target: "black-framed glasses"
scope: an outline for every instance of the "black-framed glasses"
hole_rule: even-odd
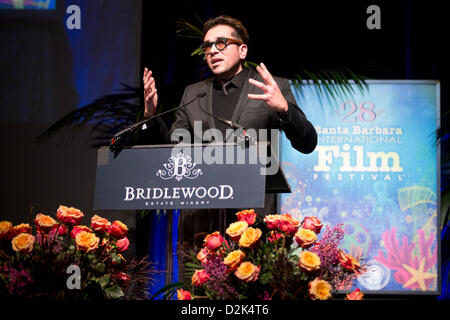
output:
[[[241,45],[245,43],[241,41],[236,39],[228,38],[224,38],[220,37],[222,38],[217,38],[216,41],[212,42],[207,41],[203,43],[200,47],[202,51],[205,55],[210,53],[213,45],[220,51],[223,51],[228,45],[232,44],[236,44]]]

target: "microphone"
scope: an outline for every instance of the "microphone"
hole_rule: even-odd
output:
[[[226,120],[222,118],[215,116],[205,110],[200,106],[201,111],[205,113],[210,116],[226,125],[230,128],[235,129],[233,130],[243,129],[245,132],[245,128],[241,125],[231,120]]]
[[[135,131],[140,128],[145,129],[146,129],[146,124],[154,119],[162,116],[166,114],[177,110],[183,108],[187,106],[198,99],[205,96],[207,92],[202,92],[197,94],[194,98],[180,106],[171,109],[153,116],[147,119],[145,119],[133,125],[122,130],[115,134],[111,140],[110,147],[111,148],[115,147],[122,138]]]
[[[238,143],[240,140],[246,148],[248,148],[250,144],[254,144],[255,140],[247,135],[245,127],[231,120],[226,120],[222,118],[213,115],[205,110],[200,106],[199,106],[202,112],[203,112],[226,125],[230,128],[234,130],[235,130],[235,135],[238,139]]]

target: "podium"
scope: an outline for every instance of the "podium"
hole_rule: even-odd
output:
[[[98,148],[94,206],[94,210],[168,210],[167,234],[171,236],[166,241],[166,263],[169,267],[169,274],[171,274],[173,245],[170,240],[173,236],[173,211],[178,209],[194,211],[216,210],[220,222],[220,231],[224,232],[225,224],[225,209],[236,208],[264,208],[266,193],[291,193],[290,187],[269,142],[259,142],[246,147],[231,143],[191,144],[140,146],[125,148],[113,154],[108,147]]]

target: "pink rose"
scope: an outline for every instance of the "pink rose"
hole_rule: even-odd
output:
[[[211,251],[207,248],[202,248],[198,253],[196,257],[202,263],[206,262],[207,260],[208,255],[212,254],[211,253]]]
[[[204,240],[204,247],[205,247],[213,251],[214,251],[221,247],[221,246],[224,241],[223,237],[221,235],[218,231],[216,231],[212,233],[207,235]]]
[[[360,290],[358,287],[357,289],[350,293],[346,295],[346,296],[345,300],[363,300],[364,295]]]
[[[209,280],[210,276],[209,275],[204,269],[199,269],[201,270],[195,270],[195,272],[193,276],[192,277],[192,284],[195,286],[200,286]]]
[[[123,252],[127,250],[128,250],[128,248],[130,243],[128,238],[126,237],[123,238],[118,240],[117,240],[116,244],[119,252]]]
[[[313,216],[314,217],[305,217],[302,223],[302,228],[307,229],[308,229],[315,232],[317,234],[319,234],[323,225],[319,219]]]
[[[188,291],[182,289],[178,289],[177,292],[177,299],[180,300],[192,300],[191,293]]]
[[[249,210],[243,210],[237,213],[236,214],[239,221],[246,221],[249,226],[254,224],[256,220],[256,214],[253,208]]]
[[[94,231],[98,232],[103,233],[107,232],[111,224],[106,218],[103,218],[97,215],[94,215],[91,219],[91,227]]]
[[[57,219],[61,222],[69,225],[72,226],[79,224],[84,216],[83,212],[80,211],[80,210],[73,207],[67,207],[62,205],[61,204],[57,210]]]
[[[128,227],[120,221],[119,220],[115,220],[117,221],[114,221],[110,227],[109,226],[108,232],[111,236],[117,239],[120,239],[125,237],[126,236],[127,236],[128,231]]]

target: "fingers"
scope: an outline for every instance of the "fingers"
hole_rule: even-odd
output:
[[[272,84],[272,86],[275,82],[275,81],[270,73],[264,63],[261,63],[256,69],[263,79],[266,85],[268,84]]]
[[[265,87],[265,84],[252,78],[249,78],[249,84],[250,82],[253,86],[254,85],[260,89],[264,91]]]
[[[260,100],[269,101],[270,97],[268,94],[248,94],[248,98],[251,99],[256,100]]]

